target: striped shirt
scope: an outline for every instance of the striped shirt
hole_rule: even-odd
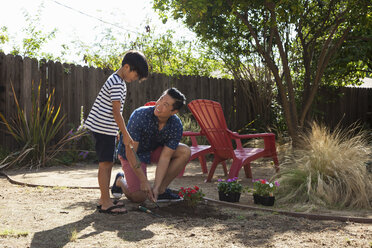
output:
[[[117,135],[119,129],[113,115],[113,106],[112,101],[120,101],[121,103],[120,113],[122,113],[126,96],[126,85],[122,78],[115,72],[110,76],[102,87],[85,122],[85,126],[90,130],[97,133],[113,136]]]

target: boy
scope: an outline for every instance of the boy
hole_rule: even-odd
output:
[[[114,205],[110,198],[109,189],[112,166],[113,166],[113,156],[115,148],[115,139],[119,130],[122,132],[122,142],[127,146],[133,146],[133,141],[126,128],[124,120],[122,116],[123,108],[126,95],[126,84],[137,80],[141,81],[147,78],[148,74],[148,64],[144,55],[137,51],[129,51],[124,55],[121,68],[110,76],[102,87],[85,122],[86,127],[92,132],[96,142],[96,152],[99,160],[98,179],[101,194],[98,207],[100,213],[111,213],[120,214],[128,212],[122,205]]]
[[[133,164],[131,157],[135,155],[132,153],[127,153],[128,146],[123,146],[122,142],[119,143],[119,156],[125,175],[125,179],[123,173],[118,173],[111,191],[113,193],[124,193],[128,199],[134,202],[143,202],[148,198],[153,201],[177,201],[181,198],[176,194],[172,193],[167,187],[176,177],[185,166],[189,160],[191,152],[189,146],[179,143],[182,137],[183,129],[182,123],[176,114],[186,102],[185,96],[175,88],[170,88],[163,93],[154,106],[140,107],[133,112],[128,122],[128,130],[134,141],[134,149],[137,153],[140,160],[140,164]],[[154,185],[151,187],[146,174],[146,165],[151,162],[157,163]],[[129,163],[127,160],[129,154]]]

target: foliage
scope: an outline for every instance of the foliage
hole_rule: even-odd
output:
[[[365,69],[370,59],[370,55],[362,55],[358,52],[353,52],[360,48],[362,52],[370,50],[370,44],[366,49],[363,41],[370,41],[371,23],[372,19],[370,14],[371,6],[368,0],[306,1],[302,0],[290,1],[203,0],[156,0],[153,7],[159,11],[160,16],[166,21],[169,15],[176,19],[181,19],[201,40],[222,57],[228,68],[239,68],[234,73],[234,77],[238,79],[242,77],[252,82],[252,87],[261,87],[252,78],[252,71],[245,68],[251,68],[255,65],[259,68],[267,67],[266,76],[267,81],[275,81],[278,94],[278,101],[282,108],[289,134],[294,141],[298,141],[299,134],[305,123],[311,105],[319,87],[323,84],[337,84],[341,75],[356,78],[365,75]],[[350,65],[351,69],[345,70],[338,74],[337,68],[344,64]],[[263,88],[254,92],[272,92],[269,84],[265,84]]]
[[[183,130],[186,131],[196,132],[200,132],[200,127],[193,117],[192,119],[192,114],[190,113],[186,113],[188,114],[179,115],[180,120],[181,119],[183,126]],[[198,144],[202,145],[204,144],[208,144],[208,142],[205,136],[197,136],[196,139]],[[191,138],[189,137],[182,137],[181,142],[189,146],[191,146]]]
[[[195,207],[198,203],[202,201],[204,196],[205,196],[202,191],[198,186],[194,186],[193,188],[191,187],[187,188],[181,187],[178,193],[178,195],[184,199],[185,202],[186,200],[187,205],[191,207]]]
[[[4,27],[0,27],[0,45],[3,44],[4,44],[9,41],[9,37],[7,33],[7,27],[3,26]],[[0,47],[0,52],[2,52],[2,50]]]
[[[242,184],[239,182],[237,177],[233,177],[235,178],[225,180],[223,179],[218,179],[218,183],[217,188],[219,192],[222,192],[226,194],[231,193],[240,193],[244,190]]]
[[[114,32],[110,29],[105,29],[100,36],[96,38],[97,42],[92,45],[87,45],[81,42],[74,42],[80,51],[79,54],[83,56],[85,61],[88,65],[103,68],[109,68],[114,70],[119,69],[121,65],[122,57],[127,50],[134,49],[142,51],[147,58],[151,66],[150,71],[156,73],[161,73],[169,75],[188,75],[211,76],[217,71],[224,73],[225,72],[221,62],[209,58],[208,52],[195,42],[184,40],[177,40],[174,36],[174,31],[169,30],[163,34],[157,35],[152,30],[147,33],[139,34],[133,41],[129,35],[119,40],[115,37]]]
[[[10,152],[7,147],[0,146],[0,161],[1,161],[7,157],[10,153]]]
[[[274,193],[279,185],[280,185],[279,182],[275,181],[274,183],[268,181],[264,179],[255,179],[257,180],[253,180],[253,188],[254,194],[256,194],[262,196],[274,196]]]
[[[79,161],[85,161],[90,159],[95,158],[94,146],[95,144],[92,135],[81,135],[81,136],[69,142],[61,152],[55,159],[58,163],[68,165],[73,164]],[[72,127],[68,134],[72,137],[79,134],[79,133],[84,131],[84,109],[81,105],[80,112],[80,123],[79,127],[75,128]]]
[[[371,152],[370,147],[367,142],[367,135],[362,131],[357,131],[356,125],[351,127],[346,131],[338,128],[332,132],[324,126],[313,123],[311,132],[307,136],[303,137],[302,145],[303,149],[297,149],[287,156],[286,160],[281,165],[281,171],[275,176],[282,186],[278,189],[277,194],[281,203],[296,202],[343,208],[347,207],[354,208],[371,208],[372,190],[371,177],[366,170],[365,162],[368,161]]]
[[[28,115],[27,111],[22,109],[18,101],[18,100],[12,84],[12,89],[17,111],[17,115],[8,121],[3,114],[0,113],[0,117],[5,125],[8,131],[20,146],[21,150],[12,153],[3,160],[0,164],[0,169],[13,167],[18,165],[25,164],[30,168],[36,167],[37,168],[47,166],[53,159],[63,148],[67,144],[73,140],[84,135],[84,130],[74,135],[67,134],[61,138],[58,142],[54,140],[63,125],[65,121],[65,116],[60,116],[61,105],[56,109],[53,104],[54,89],[49,96],[45,104],[42,103],[40,90],[41,88],[41,82],[37,88],[37,94],[33,82],[32,84],[32,100],[31,113]]]
[[[2,238],[17,237],[15,238],[24,237],[28,236],[29,232],[25,231],[22,231],[10,230],[7,229],[5,230],[0,231],[0,237]]]
[[[22,34],[24,37],[22,41],[22,45],[20,46],[13,44],[13,49],[10,54],[16,55],[20,55],[24,57],[36,58],[39,59],[43,58],[50,59],[55,59],[53,55],[49,53],[42,52],[44,45],[49,41],[55,38],[55,35],[57,31],[55,28],[51,31],[45,31],[40,21],[40,17],[44,6],[42,3],[38,8],[38,9],[36,14],[32,15],[24,10],[25,22],[28,25],[22,29]]]

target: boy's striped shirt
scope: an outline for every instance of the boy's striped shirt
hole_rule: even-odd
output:
[[[126,96],[126,85],[123,79],[115,72],[107,79],[105,83],[102,87],[85,122],[85,127],[94,132],[114,136],[116,136],[119,129],[115,121],[113,114],[112,106],[112,101],[120,101],[121,103],[120,113],[122,113]]]

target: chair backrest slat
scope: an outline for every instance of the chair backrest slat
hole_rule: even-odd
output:
[[[209,100],[203,99],[197,99],[199,100],[194,100],[189,103],[188,106],[202,130],[205,134],[211,146],[215,149],[215,153],[219,156],[223,158],[233,158],[234,154],[231,139],[227,131],[227,126],[223,111],[221,105],[217,102]]]

